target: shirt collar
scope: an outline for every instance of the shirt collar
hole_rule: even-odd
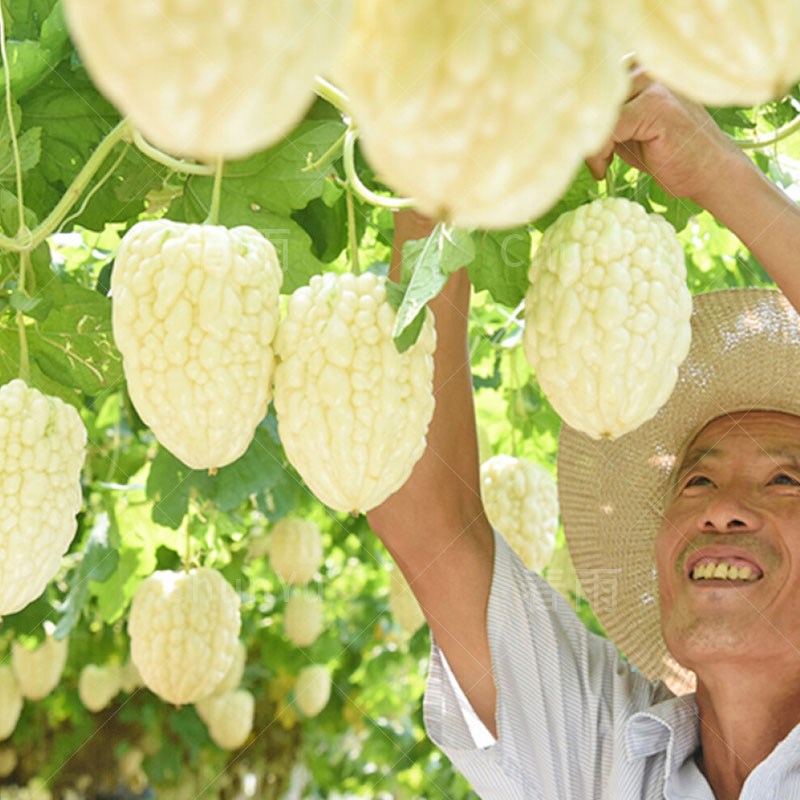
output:
[[[648,710],[635,713],[628,719],[625,735],[629,759],[636,759],[650,756],[666,751],[666,759],[665,770],[667,775],[679,766],[700,747],[699,717],[694,694],[682,696],[673,697],[651,706]]]
[[[673,772],[677,772],[700,746],[700,722],[694,694],[670,698],[652,706],[648,710],[633,714],[626,723],[625,738],[629,759],[633,760],[665,753],[664,785]],[[764,761],[756,767],[746,781],[742,795],[748,797],[785,796],[787,790],[797,791],[800,787],[800,725],[797,725]]]

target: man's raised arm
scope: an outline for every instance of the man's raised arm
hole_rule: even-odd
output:
[[[467,337],[470,286],[465,269],[453,274],[443,292],[429,305],[436,318],[437,340],[434,383],[436,406],[427,437],[428,447],[404,487],[367,515],[370,524],[399,565],[421,605],[432,633],[476,712],[488,729],[495,733],[495,695],[486,625],[486,615],[493,568],[493,536],[480,499],[479,465],[473,395]],[[403,242],[428,236],[433,223],[411,211],[396,215],[392,275],[398,275]]]

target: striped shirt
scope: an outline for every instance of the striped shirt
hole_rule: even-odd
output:
[[[497,742],[481,723],[451,673],[443,654],[434,641],[425,701],[425,723],[429,736],[469,781],[482,799],[500,800],[714,800],[714,795],[693,758],[699,747],[699,719],[693,695],[675,697],[661,682],[651,681],[631,669],[608,640],[588,632],[567,602],[538,575],[528,572],[500,535],[495,533],[495,563],[488,613],[489,640],[497,693]],[[751,772],[739,800],[800,800],[800,724]]]

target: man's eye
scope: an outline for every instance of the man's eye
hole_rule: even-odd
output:
[[[773,483],[778,482],[782,484],[787,485],[800,486],[800,481],[793,477],[785,473],[781,473],[773,477],[772,481]]]
[[[688,479],[685,484],[685,488],[703,485],[712,483],[711,481],[707,476],[701,475],[696,475]]]

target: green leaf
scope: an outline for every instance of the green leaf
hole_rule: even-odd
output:
[[[5,21],[6,37],[11,40],[39,39],[42,21],[51,14],[53,7],[57,5],[56,0],[3,0],[2,9]]]
[[[190,763],[195,763],[204,747],[209,743],[209,737],[205,725],[199,718],[195,710],[189,707],[184,707],[171,713],[169,717],[169,726],[173,732],[177,734],[187,749]]]
[[[49,597],[50,591],[49,589],[35,600],[16,613],[3,617],[2,622],[3,631],[6,636],[11,632],[15,633],[18,638],[27,638],[34,634],[36,640],[41,641],[45,635],[41,625],[43,621],[52,618],[54,611],[52,603]]]
[[[112,178],[108,180],[93,194],[86,207],[77,217],[70,219],[64,227],[65,231],[81,226],[100,232],[107,223],[126,222],[134,218],[145,209],[145,202],[149,194],[162,188],[169,173],[169,169],[148,159],[137,148],[122,142],[111,153],[98,172],[93,188],[97,182],[115,162],[124,148],[124,154],[120,163],[115,167]]]
[[[708,110],[716,123],[725,130],[732,130],[737,131],[754,129],[756,125],[753,121],[743,109],[735,108],[709,108]]]
[[[399,353],[402,353],[409,349],[418,339],[425,317],[426,309],[424,306],[420,311],[415,319],[408,325],[400,336],[394,338],[395,345]],[[386,285],[387,299],[392,307],[397,309],[401,306],[407,287],[402,285],[387,281]]]
[[[233,463],[219,470],[214,480],[216,505],[223,511],[231,511],[238,508],[251,496],[272,488],[277,484],[289,479],[286,459],[280,447],[274,443],[268,431],[260,426],[256,431],[253,440],[244,454]]]
[[[15,235],[19,227],[18,214],[18,207],[16,195],[4,188],[0,187],[0,230],[9,235]],[[8,252],[1,255],[4,268],[15,275],[19,273],[20,253]],[[25,225],[31,229],[36,225],[38,218],[27,206],[24,213]]]
[[[476,232],[472,234],[475,247],[475,258],[468,266],[469,277],[476,291],[488,290],[495,301],[508,306],[515,307],[523,300],[528,287],[528,269],[531,258],[531,238],[529,233],[524,227],[508,231],[496,232]]]
[[[325,203],[323,199],[313,199],[306,208],[294,212],[292,218],[301,225],[310,236],[313,244],[312,251],[315,257],[327,263],[336,259],[348,244],[347,211],[345,199],[340,196],[334,204]]]
[[[7,41],[6,45],[8,60],[10,67],[10,76],[12,92],[15,97],[20,98],[33,87],[46,75],[49,69],[48,52],[38,41],[25,40],[27,41]],[[0,86],[5,86],[5,70],[0,67]]]
[[[21,133],[21,124],[22,114],[19,104],[12,102],[12,113],[13,131],[16,136],[21,170],[24,174],[39,163],[41,155],[41,128],[31,128]],[[7,114],[3,113],[0,117],[0,184],[5,184],[10,186],[12,190],[16,191],[16,166],[10,127]]]
[[[99,614],[106,624],[111,624],[121,617],[128,606],[133,594],[133,589],[129,589],[132,577],[138,574],[141,560],[139,554],[134,550],[126,549],[119,552],[118,566],[113,580],[91,586],[92,593],[97,597]],[[153,559],[153,568],[155,563]]]
[[[684,229],[692,217],[702,212],[703,208],[692,201],[684,198],[678,198],[669,194],[656,182],[647,176],[646,180],[650,183],[648,192],[651,203],[655,204],[656,208],[673,226],[677,233]]]
[[[403,281],[409,283],[418,270],[422,271],[424,277],[441,273],[446,276],[469,263],[475,257],[474,245],[468,232],[462,229],[449,228],[440,222],[426,239],[405,241],[403,249]]]
[[[90,581],[101,582],[108,580],[117,567],[119,557],[115,549],[109,542],[110,521],[107,514],[101,513],[96,517],[94,525],[86,541],[80,566],[73,574],[69,592],[59,609],[62,615],[56,627],[55,637],[60,639],[68,635],[79,619],[90,593]]]
[[[210,492],[213,479],[208,476],[207,472],[191,469],[163,447],[159,447],[158,451],[152,462],[146,485],[146,494],[148,498],[155,501],[152,516],[153,521],[160,525],[176,530],[181,524],[188,511],[189,498],[192,488],[196,487],[206,497]]]
[[[163,447],[161,446],[152,462],[147,482],[146,492],[148,498],[155,501],[153,509],[153,521],[171,528],[177,529],[188,512],[188,505],[191,487],[191,475],[193,471]]]
[[[128,492],[114,494],[108,504],[113,538],[116,542],[119,559],[113,578],[101,583],[92,582],[91,591],[97,598],[99,615],[108,624],[113,623],[124,614],[141,580],[151,574],[156,566],[156,548],[167,539],[151,520],[151,504],[146,501],[143,490],[131,487]]]
[[[444,286],[450,274],[473,260],[475,252],[474,244],[468,232],[460,229],[450,229],[439,223],[426,239],[409,241],[404,244],[402,261],[404,278],[409,275],[408,286],[397,313],[393,335],[396,341],[417,318],[427,302],[437,296]]]
[[[68,55],[72,50],[66,21],[61,0],[38,0],[44,6],[51,6],[51,10],[42,23],[40,34],[40,42],[42,46],[48,53],[50,61],[49,68],[53,69],[60,60]]]
[[[308,160],[318,158],[338,140],[345,129],[342,120],[304,121],[285,138],[273,146],[246,159],[226,163],[221,192],[221,209],[230,205],[268,211],[287,217],[294,211],[306,207],[311,200],[324,196],[329,170],[305,170]],[[209,198],[214,178],[194,176],[188,181],[196,195]]]
[[[33,128],[27,130],[18,137],[18,143],[21,171],[24,173],[35,167],[39,162],[41,155],[41,128]],[[15,190],[16,184],[16,170],[12,147],[7,122],[4,117],[4,121],[0,126],[0,184],[7,185]]]
[[[19,358],[20,354],[20,345],[18,332],[15,330],[0,330],[0,384],[1,386],[19,376],[20,370]]]
[[[39,292],[38,297],[51,301],[51,309],[44,320],[28,334],[31,359],[36,361],[44,373],[64,385],[91,395],[97,394],[113,385],[122,377],[121,366],[112,335],[111,324],[111,301],[94,290],[71,283],[52,275],[50,282]]]
[[[41,158],[37,169],[26,176],[25,201],[41,219],[52,209],[100,141],[119,120],[119,113],[94,87],[82,69],[74,69],[65,61],[54,72],[49,70],[45,80],[21,100],[23,130],[41,128]]]
[[[30,313],[43,303],[41,298],[32,298],[28,295],[15,289],[10,293],[9,302],[11,307],[29,316],[39,318],[38,316]]]

